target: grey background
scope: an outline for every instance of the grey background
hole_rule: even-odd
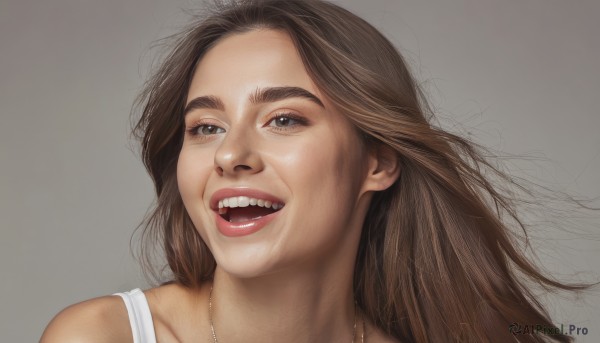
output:
[[[187,18],[181,8],[196,8],[193,1],[89,0],[20,1],[0,0],[0,8],[0,334],[0,342],[36,342],[49,319],[66,305],[93,297],[147,285],[129,251],[129,239],[153,198],[152,185],[136,154],[129,148],[128,115],[134,98],[147,75],[147,68],[155,53],[148,50],[153,41],[177,30]],[[600,93],[600,21],[600,2],[593,0],[570,1],[554,0],[498,1],[485,0],[427,1],[344,1],[336,1],[381,29],[405,54],[418,78],[423,81],[435,108],[445,117],[458,122],[484,145],[511,154],[530,156],[528,161],[521,160],[510,164],[514,172],[556,189],[585,197],[600,197],[600,116],[598,108]],[[599,213],[583,218],[586,223],[580,230],[566,233],[553,229],[535,231],[534,241],[543,264],[563,280],[597,280],[600,273]],[[580,342],[600,341],[600,302],[597,291],[584,293],[578,300],[568,296],[545,296],[556,322],[588,327],[589,333]]]

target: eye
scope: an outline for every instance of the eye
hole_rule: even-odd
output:
[[[207,124],[202,124],[189,128],[187,131],[193,136],[207,136],[222,133],[226,132],[225,131],[224,129],[215,125]]]
[[[307,121],[306,119],[291,113],[282,113],[277,115],[268,121],[267,126],[274,127],[279,129],[283,129],[292,128],[299,125],[307,125]]]

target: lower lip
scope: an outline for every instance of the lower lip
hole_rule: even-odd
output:
[[[256,232],[260,230],[276,217],[280,212],[281,210],[270,214],[256,219],[240,222],[230,222],[226,220],[217,213],[215,211],[217,226],[220,232],[224,235],[230,237],[236,237],[249,235]]]

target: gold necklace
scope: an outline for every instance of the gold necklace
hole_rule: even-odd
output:
[[[211,329],[211,331],[213,339],[213,343],[218,343],[212,319],[212,294],[213,288],[211,284],[211,287],[209,295],[209,321]],[[352,342],[353,343],[355,342],[356,330],[357,309],[356,302],[355,303],[355,312],[353,329]],[[362,320],[362,326],[361,339],[361,343],[365,343],[364,342],[365,322],[363,317]]]

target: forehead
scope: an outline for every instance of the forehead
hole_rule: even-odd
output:
[[[281,86],[294,86],[301,87],[315,94],[319,92],[307,72],[290,36],[286,32],[267,29],[256,29],[248,32],[227,36],[219,41],[210,49],[206,53],[199,62],[195,71],[188,95],[188,100],[193,96],[211,94],[223,96],[239,96],[246,95],[252,92],[258,87]]]

